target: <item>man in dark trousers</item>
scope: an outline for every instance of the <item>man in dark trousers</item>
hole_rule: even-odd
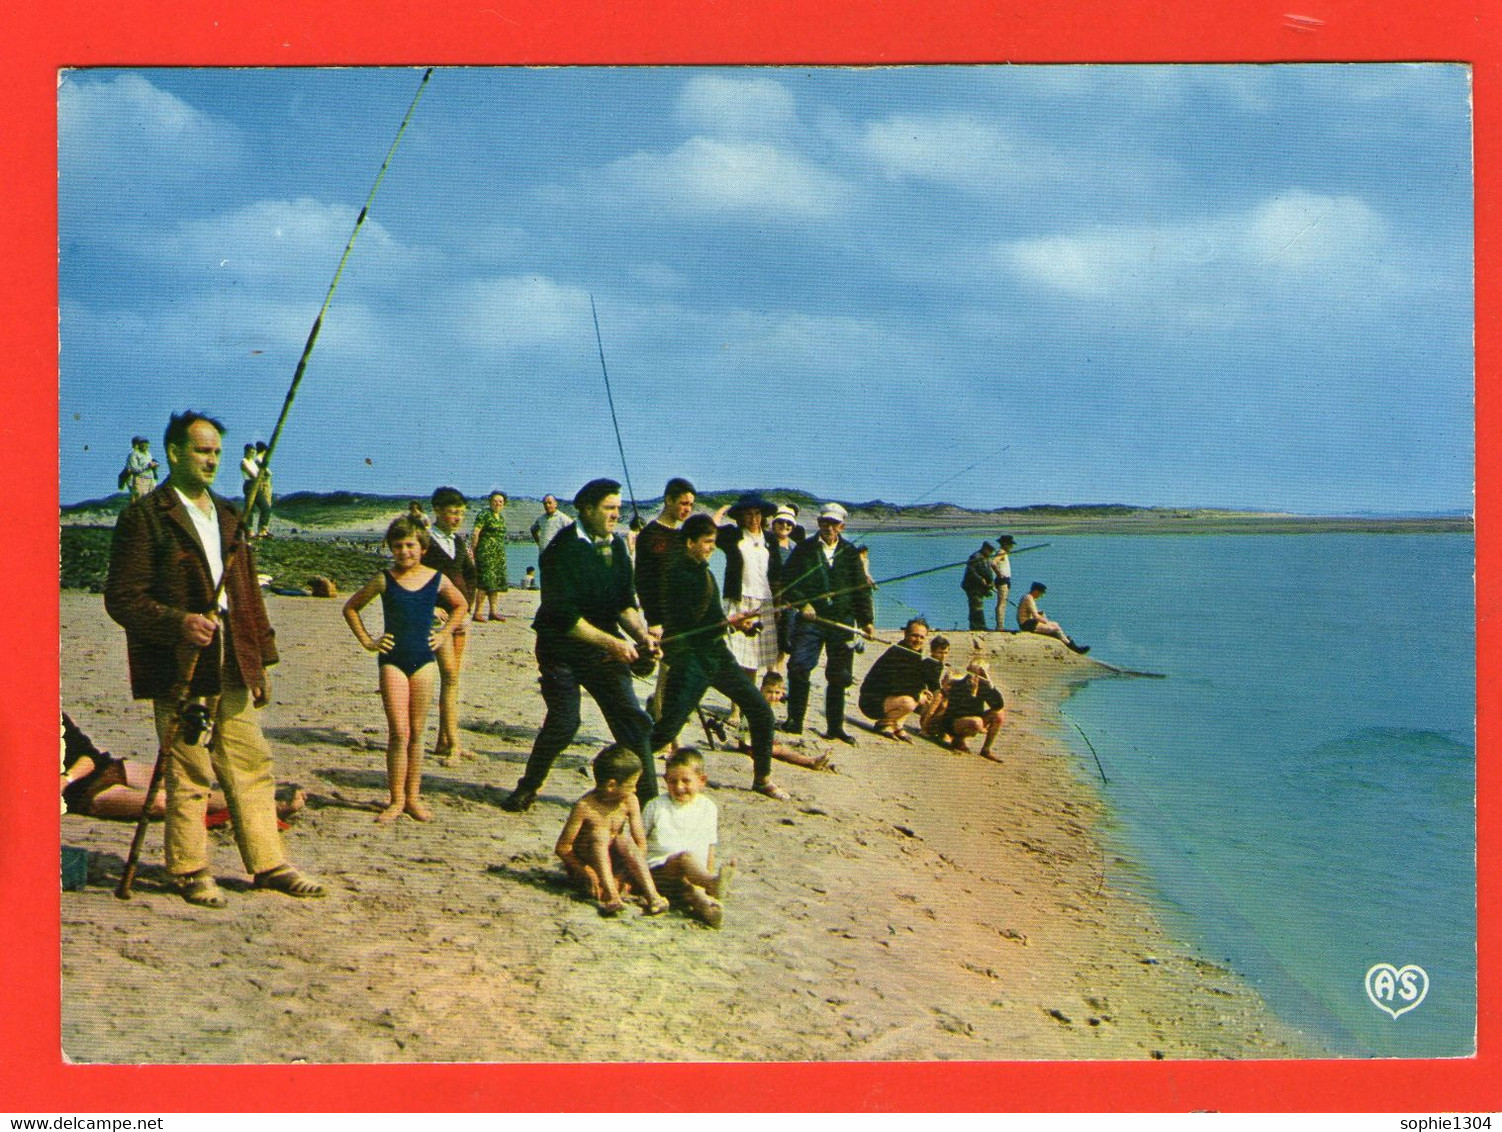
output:
[[[170,884],[190,903],[215,909],[228,903],[211,870],[205,820],[211,787],[216,778],[226,796],[238,849],[255,886],[299,897],[323,897],[325,888],[287,863],[278,829],[271,755],[256,714],[270,699],[268,668],[279,658],[257,580],[253,553],[248,543],[235,547],[239,519],[233,506],[210,491],[220,461],[223,424],[212,418],[190,411],[173,415],[164,435],[169,481],[122,511],[114,531],[105,596],[107,614],[125,629],[133,698],[152,700],[159,742],[167,748],[165,850]],[[197,656],[186,713],[173,691],[193,655]],[[217,606],[213,593],[229,562],[226,582]]]
[[[778,800],[789,800],[789,795],[770,780],[774,724],[773,711],[752,679],[740,665],[725,642],[727,629],[741,632],[755,624],[758,631],[773,632],[771,625],[761,626],[758,612],[749,610],[727,620],[715,580],[707,567],[720,539],[717,524],[709,514],[691,515],[682,526],[683,548],[670,559],[660,583],[664,657],[670,666],[663,694],[662,706],[650,737],[653,752],[668,748],[710,686],[720,691],[743,713],[752,730],[753,790]]]
[[[643,803],[657,794],[656,774],[648,743],[651,721],[638,702],[633,688],[631,665],[644,655],[656,657],[660,651],[637,606],[632,562],[624,536],[616,532],[620,517],[620,483],[598,478],[581,487],[574,500],[578,521],[560,530],[540,556],[541,599],[534,623],[541,688],[547,711],[523,775],[513,792],[501,803],[504,810],[521,813],[531,806],[557,755],[571,743],[580,725],[581,686],[594,697],[616,742],[636,752],[643,766],[636,792]]]
[[[783,602],[798,608],[799,616],[793,625],[789,671],[788,719],[783,729],[794,734],[802,733],[810,690],[810,674],[818,664],[821,651],[826,652],[826,737],[854,744],[854,739],[845,729],[845,694],[852,681],[855,630],[870,636],[874,633],[871,588],[857,548],[842,536],[847,512],[837,503],[828,503],[820,511],[817,536],[798,544],[782,568]]]
[[[661,607],[662,578],[669,561],[681,553],[682,541],[680,527],[693,511],[696,498],[695,486],[686,478],[674,477],[666,482],[663,503],[660,513],[647,523],[637,535],[635,547],[635,582],[640,604],[650,631],[659,641],[662,635],[663,615]],[[661,699],[667,676],[666,660],[658,671],[658,680],[649,705],[649,715],[660,716]]]
[[[991,561],[997,550],[988,540],[976,551],[969,556],[960,586],[967,596],[969,629],[975,631],[985,631],[987,627],[985,611],[987,597],[994,591],[996,575]]]

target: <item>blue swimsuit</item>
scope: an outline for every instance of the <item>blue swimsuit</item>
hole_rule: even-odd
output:
[[[424,666],[435,661],[435,654],[429,644],[438,592],[443,576],[437,570],[427,584],[414,591],[403,588],[388,569],[385,574],[385,587],[382,593],[384,632],[392,634],[395,643],[391,651],[378,655],[378,665],[396,665],[409,677]]]

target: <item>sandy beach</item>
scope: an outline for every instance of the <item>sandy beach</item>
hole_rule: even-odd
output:
[[[373,660],[352,641],[336,600],[268,597],[282,658],[263,725],[275,748],[278,779],[301,783],[310,801],[285,834],[290,859],[330,884],[327,900],[302,902],[249,889],[227,829],[212,832],[216,871],[232,897],[226,910],[195,909],[162,888],[161,825],[152,828],[133,900],[113,897],[132,826],[65,814],[62,843],[91,851],[89,886],[62,895],[62,1042],[72,1062],[166,1063],[1128,1059],[1309,1057],[1319,1049],[1280,1022],[1234,973],[1194,953],[1166,931],[1141,872],[1108,846],[1109,813],[1063,740],[1060,704],[1072,686],[1108,670],[1038,636],[953,633],[952,666],[984,647],[1009,703],[997,764],[920,741],[901,746],[858,727],[855,748],[808,736],[809,749],[832,749],[833,774],[777,764],[774,776],[796,799],[783,804],[752,793],[749,757],[706,750],[712,790],[721,812],[721,855],[738,863],[722,931],[712,931],[680,915],[607,919],[569,893],[551,850],[570,803],[588,788],[587,764],[608,733],[587,696],[582,729],[526,815],[501,811],[542,719],[529,624],[536,594],[504,594],[506,621],[473,626],[460,717],[474,759],[426,766],[425,793],[437,820],[375,826],[373,804],[384,798],[384,727]],[[62,592],[62,705],[104,749],[148,761],[153,756],[149,706],[129,700],[123,631],[106,617],[98,594]],[[882,649],[874,644],[856,662],[857,681]],[[680,741],[702,743],[697,724]]]

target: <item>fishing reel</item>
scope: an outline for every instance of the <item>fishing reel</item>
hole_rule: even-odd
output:
[[[635,661],[631,662],[629,667],[633,676],[644,678],[652,676],[656,668],[656,659],[646,653],[640,653]]]
[[[185,704],[181,710],[179,727],[182,740],[189,746],[196,746],[210,741],[212,737],[212,717],[208,705],[201,701],[195,700]]]

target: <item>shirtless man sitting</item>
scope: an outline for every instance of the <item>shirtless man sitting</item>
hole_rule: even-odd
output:
[[[1019,630],[1024,633],[1034,633],[1052,637],[1059,640],[1075,653],[1084,654],[1089,652],[1089,646],[1079,645],[1067,635],[1059,624],[1050,620],[1037,604],[1037,599],[1048,590],[1042,582],[1033,582],[1027,595],[1018,603],[1017,614]]]

